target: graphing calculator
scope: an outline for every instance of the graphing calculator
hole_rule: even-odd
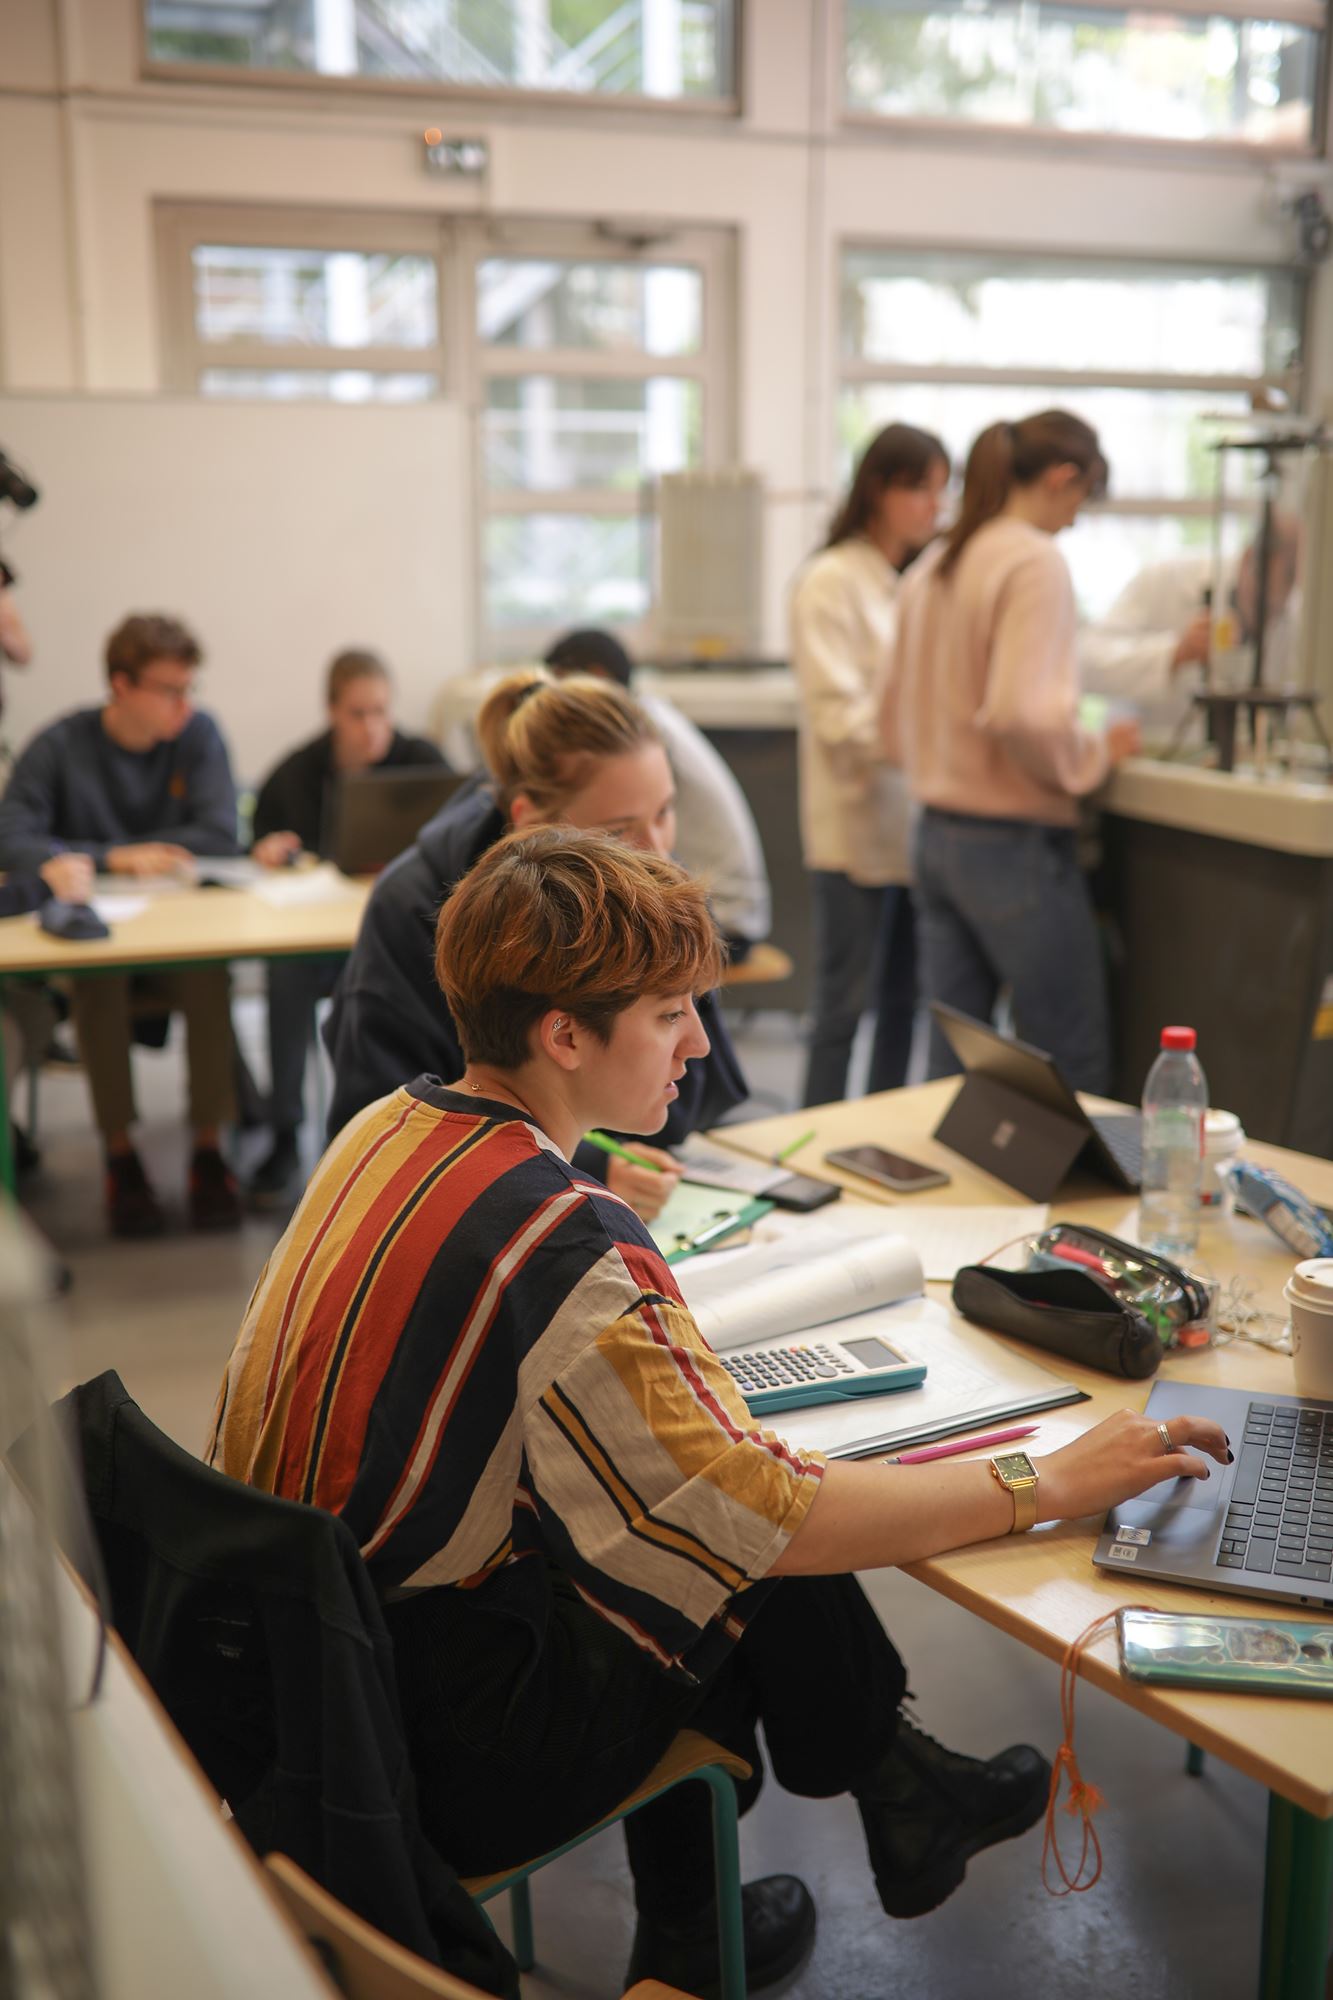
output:
[[[793,1344],[720,1354],[719,1358],[732,1375],[752,1412],[760,1414],[913,1388],[925,1378],[927,1366],[910,1360],[880,1335],[869,1335],[843,1341]]]

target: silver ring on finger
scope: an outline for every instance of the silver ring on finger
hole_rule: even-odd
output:
[[[1168,1455],[1173,1454],[1176,1448],[1171,1437],[1166,1421],[1156,1423],[1157,1433],[1161,1439],[1164,1452]]]

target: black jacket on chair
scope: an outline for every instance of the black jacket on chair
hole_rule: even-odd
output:
[[[421,1957],[492,1992],[518,2000],[517,1970],[486,1920],[421,1832],[403,1737],[391,1646],[378,1601],[349,1528],[327,1511],[266,1495],[202,1465],[153,1426],[109,1371],[55,1405],[83,1462],[86,1493],[109,1584],[113,1622],[167,1712],[258,1853],[282,1850],[351,1910]]]

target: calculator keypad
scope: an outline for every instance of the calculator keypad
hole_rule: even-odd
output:
[[[814,1344],[725,1354],[718,1357],[736,1382],[743,1395],[851,1376],[858,1372],[841,1351],[826,1344]]]

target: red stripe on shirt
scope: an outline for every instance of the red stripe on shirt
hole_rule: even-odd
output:
[[[297,1372],[275,1474],[275,1491],[294,1497],[302,1495],[312,1454],[322,1443],[317,1434],[324,1391],[352,1305],[370,1264],[404,1208],[417,1196],[423,1179],[465,1145],[487,1121],[458,1118],[432,1125],[377,1193],[334,1262],[319,1293],[304,1315]],[[378,1306],[367,1339],[369,1354],[358,1357],[357,1371],[362,1387],[374,1381],[360,1413],[350,1411],[360,1445],[372,1397],[390,1362],[404,1323],[435,1253],[458,1218],[513,1161],[505,1148],[484,1143],[464,1157],[421,1199],[396,1239],[406,1235],[418,1254],[409,1274],[399,1271],[397,1242],[377,1275],[384,1292],[384,1312]],[[412,1227],[423,1209],[431,1219],[428,1238]],[[344,1371],[353,1349],[363,1344],[355,1334],[339,1366]]]

